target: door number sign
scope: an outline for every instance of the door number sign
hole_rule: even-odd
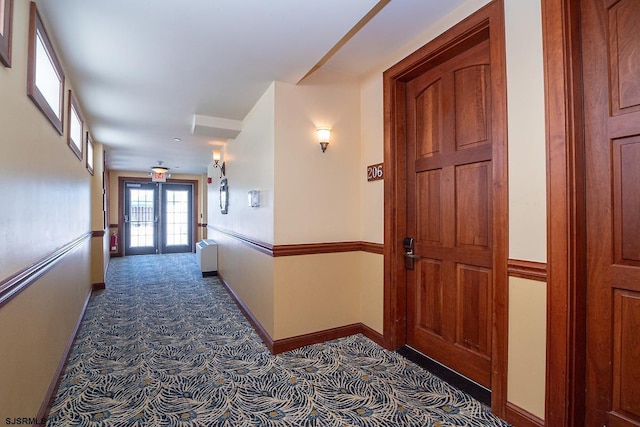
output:
[[[378,163],[380,164],[371,165],[367,166],[367,180],[370,181],[382,180],[384,178],[383,175],[383,163]]]

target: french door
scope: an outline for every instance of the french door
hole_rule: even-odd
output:
[[[125,182],[124,231],[125,255],[188,252],[193,251],[193,184]]]

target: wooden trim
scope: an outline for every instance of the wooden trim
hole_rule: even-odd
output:
[[[44,397],[37,415],[37,420],[46,420],[54,401],[62,376],[64,369],[83,319],[92,294],[89,292],[87,296],[77,321],[57,367],[49,387]]]
[[[545,421],[510,402],[507,402],[506,405],[505,420],[509,423],[515,426],[520,427],[541,427],[545,425]]]
[[[273,257],[287,256],[306,255],[345,252],[351,252],[360,251],[361,246],[359,242],[332,242],[328,243],[295,244],[287,245],[278,245],[273,247]]]
[[[62,247],[50,253],[33,264],[5,279],[0,282],[0,307],[1,307],[51,269],[66,255],[91,238],[91,232],[83,235]]]
[[[302,347],[320,343],[360,333],[362,333],[362,324],[357,323],[329,329],[274,341],[273,348],[273,354],[278,354],[296,349]]]
[[[384,253],[384,244],[369,242],[360,241],[360,249],[361,251],[371,253],[383,255]]]
[[[511,277],[517,277],[535,281],[546,282],[547,280],[547,264],[538,262],[510,259],[508,261],[508,275]]]
[[[282,245],[273,245],[247,236],[214,226],[208,225],[207,228],[233,238],[254,249],[273,257],[306,255],[347,252],[361,251],[379,254],[383,254],[384,245],[377,243],[357,241],[347,242],[335,242]]]
[[[546,122],[547,190],[547,260],[548,264],[547,291],[547,343],[546,366],[545,420],[549,426],[584,426],[584,399],[586,292],[586,267],[583,122],[580,35],[580,0],[542,0],[542,20]]]
[[[106,289],[106,285],[104,282],[101,282],[97,283],[93,283],[92,286],[92,290],[96,291],[97,290],[102,290]]]
[[[364,324],[360,323],[361,329],[362,329],[361,333],[366,337],[373,341],[380,346],[383,347],[384,342],[384,338],[382,334],[376,331],[368,326]]]
[[[384,184],[385,210],[385,242],[394,242],[385,247],[384,258],[384,328],[385,346],[390,349],[396,349],[406,344],[406,278],[402,248],[399,243],[406,235],[407,226],[406,165],[405,107],[404,98],[406,81],[410,80],[426,67],[438,64],[463,51],[478,39],[489,37],[491,61],[492,113],[493,117],[491,131],[493,138],[492,158],[493,172],[493,258],[492,267],[493,271],[492,358],[491,378],[492,412],[498,416],[504,416],[506,401],[507,376],[508,278],[507,267],[508,253],[508,207],[506,82],[504,11],[502,0],[494,0],[386,71],[383,76],[384,102],[384,160],[386,178]]]
[[[102,238],[106,235],[105,230],[95,230],[91,232],[91,237],[94,238]]]
[[[221,283],[224,287],[237,306],[244,315],[272,354],[273,354],[274,342],[268,333],[249,309],[238,296],[228,283],[223,277],[222,275],[218,274],[218,277]]]

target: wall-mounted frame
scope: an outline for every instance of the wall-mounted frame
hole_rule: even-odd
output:
[[[13,0],[0,0],[0,62],[7,67],[11,68],[11,53],[12,31]]]
[[[31,2],[30,9],[29,41],[27,67],[27,93],[29,97],[51,123],[61,136],[63,132],[64,90],[65,77],[61,66],[38,12],[36,2]]]
[[[227,214],[228,212],[229,196],[228,183],[226,178],[225,178],[221,180],[220,185],[220,205],[221,213],[223,214]]]
[[[86,167],[90,174],[94,176],[94,145],[89,132],[86,132]]]
[[[83,153],[83,129],[84,123],[79,111],[79,109],[72,92],[69,89],[69,97],[67,121],[67,144],[77,157],[82,161]]]

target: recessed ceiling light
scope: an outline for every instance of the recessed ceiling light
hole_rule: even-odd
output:
[[[175,142],[180,142],[182,141],[181,138],[180,138],[177,137],[172,140]]]

